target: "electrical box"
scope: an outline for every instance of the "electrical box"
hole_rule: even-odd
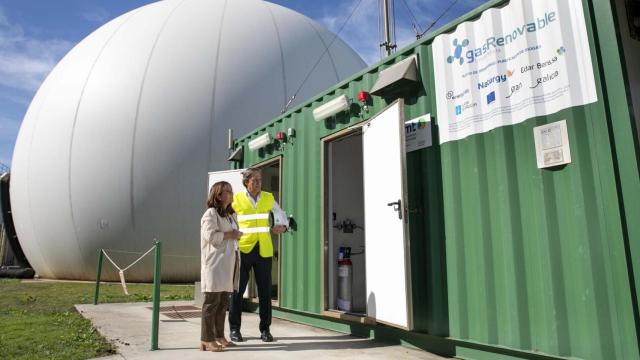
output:
[[[537,168],[547,168],[567,164],[571,162],[570,150],[566,120],[562,120],[556,122],[536,127],[534,127],[534,138],[536,150],[537,164]]]

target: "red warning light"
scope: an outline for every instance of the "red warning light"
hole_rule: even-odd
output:
[[[357,96],[358,101],[364,103],[368,101],[369,97],[369,93],[365,91],[360,91]]]

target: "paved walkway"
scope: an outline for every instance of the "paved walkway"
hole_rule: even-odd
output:
[[[271,331],[277,341],[272,343],[263,343],[259,337],[257,314],[243,312],[243,327],[242,331],[245,341],[234,348],[228,348],[222,353],[201,352],[198,350],[200,331],[199,309],[193,307],[191,301],[176,301],[161,303],[159,342],[159,350],[150,352],[151,314],[151,303],[133,303],[90,305],[75,305],[79,312],[85,317],[91,320],[97,330],[117,347],[118,354],[100,359],[181,359],[245,359],[249,360],[310,359],[415,359],[441,360],[445,358],[433,354],[396,345],[391,345],[274,318]]]

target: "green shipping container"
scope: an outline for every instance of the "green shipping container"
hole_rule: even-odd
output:
[[[345,332],[413,346],[445,355],[471,359],[560,358],[603,359],[639,359],[640,219],[639,133],[640,105],[640,11],[637,0],[582,0],[589,78],[592,71],[596,101],[563,108],[487,130],[477,130],[456,140],[440,141],[451,136],[437,103],[459,95],[440,92],[436,82],[445,59],[436,57],[438,36],[455,32],[459,23],[483,21],[484,16],[509,17],[511,4],[530,8],[556,4],[566,5],[568,0],[492,1],[303,104],[234,142],[243,151],[232,167],[262,166],[266,189],[273,191],[291,218],[291,230],[280,237],[274,275],[275,316]],[[389,207],[389,221],[372,222],[372,198],[387,201],[388,188],[371,188],[379,179],[398,175],[383,163],[371,162],[370,151],[384,152],[393,146],[393,125],[386,139],[375,132],[374,121],[390,111],[405,121],[423,117],[415,126],[432,130],[432,145],[407,153],[402,165],[406,198]],[[565,120],[571,163],[538,169],[534,128]],[[453,45],[446,67],[480,60],[487,50],[475,49],[461,38]],[[351,100],[346,110],[316,122],[318,107],[339,104],[342,94]],[[383,236],[375,230],[389,227],[404,223],[405,238]],[[338,256],[345,257],[345,247],[351,247],[351,275],[338,265]],[[493,44],[516,42],[517,33],[505,28]],[[489,93],[482,103],[449,110],[459,116],[468,106],[488,106],[496,99]],[[248,143],[268,133],[267,145],[251,151]],[[556,21],[568,21],[548,12],[537,26]],[[378,88],[366,102],[357,101],[360,92]],[[501,81],[500,75],[487,83],[479,83],[472,92]],[[342,289],[347,275],[354,276],[351,286]],[[417,82],[412,80],[410,63],[415,63]],[[574,49],[573,34],[569,38],[568,49]],[[555,162],[556,152],[543,159]],[[534,30],[525,22],[521,32]],[[488,53],[500,47],[490,44]],[[367,139],[378,139],[373,147]],[[514,69],[522,75],[528,69]]]

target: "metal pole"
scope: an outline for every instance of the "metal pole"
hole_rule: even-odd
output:
[[[383,11],[384,25],[384,42],[386,51],[388,57],[391,53],[390,48],[389,46],[391,42],[390,35],[389,11],[389,0],[385,0],[383,1],[384,7]]]
[[[98,304],[99,292],[100,284],[101,272],[103,260],[103,250],[99,248],[99,254],[97,267],[96,278],[96,282],[93,305],[97,305]]]
[[[384,42],[380,45],[385,47],[386,54],[387,56],[391,55],[391,51],[395,48],[395,44],[392,44],[391,40],[390,5],[389,0],[383,0],[384,36]]]
[[[161,242],[155,240],[155,244],[154,271],[153,299],[152,312],[152,323],[151,346],[151,350],[153,351],[158,349],[158,334],[159,316],[160,294],[161,272]]]

